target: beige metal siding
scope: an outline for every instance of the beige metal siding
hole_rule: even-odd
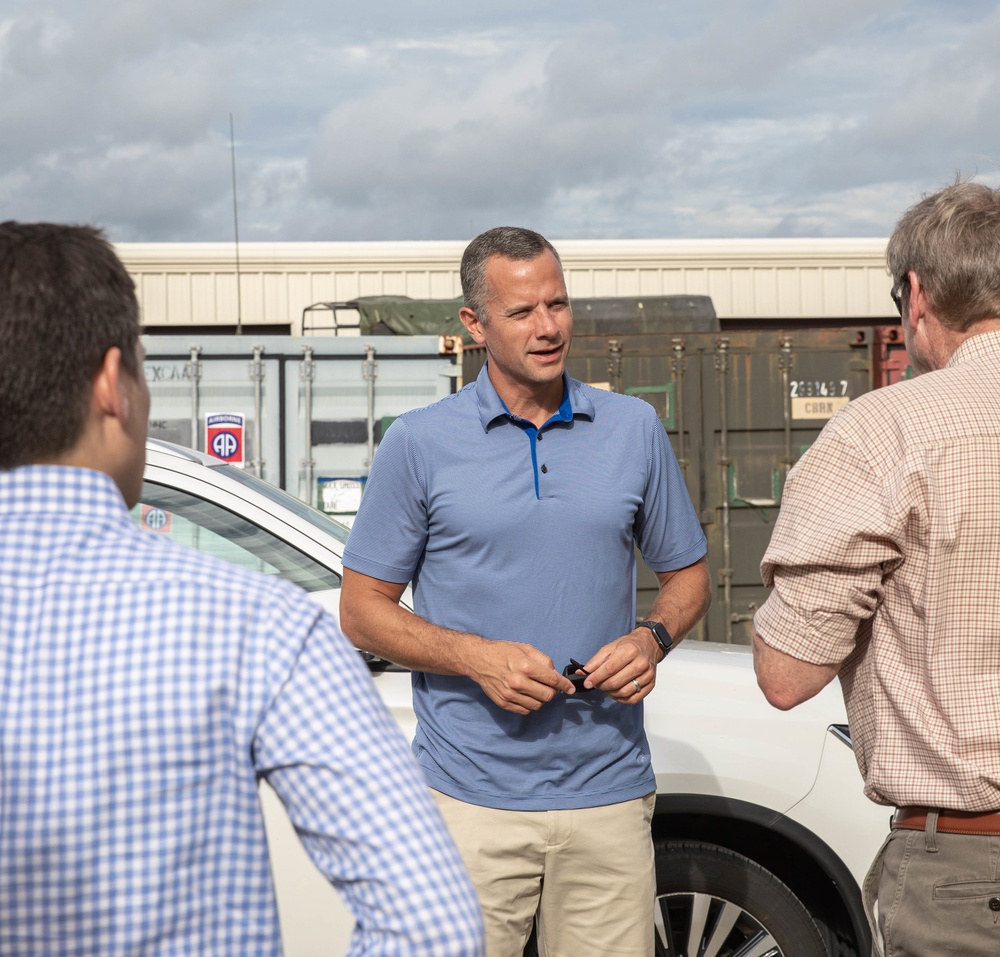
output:
[[[303,309],[316,302],[344,302],[359,296],[397,294],[418,298],[451,298],[460,294],[458,266],[465,242],[375,242],[367,243],[245,243],[240,246],[240,295],[238,304],[234,247],[230,243],[120,244],[118,250],[136,283],[146,325],[165,327],[235,325],[239,311],[246,326],[287,324],[298,335]],[[841,239],[833,240],[596,240],[555,241],[563,260],[571,297],[708,294],[721,319],[843,319],[851,323],[895,317],[888,294],[891,283],[884,267],[884,240]]]

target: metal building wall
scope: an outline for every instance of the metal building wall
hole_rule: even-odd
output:
[[[460,293],[458,266],[465,242],[413,242],[240,244],[239,291],[234,244],[218,243],[121,244],[116,248],[136,282],[145,324],[164,332],[193,326],[226,328],[237,325],[283,327],[299,335],[305,307],[320,302],[342,302],[367,295],[405,295],[414,298],[452,298]],[[571,297],[695,294],[711,296],[718,316],[724,320],[843,320],[846,325],[895,317],[888,293],[891,284],[884,265],[884,239],[786,240],[554,240],[562,256]]]

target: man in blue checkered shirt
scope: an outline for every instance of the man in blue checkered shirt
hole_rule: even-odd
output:
[[[349,954],[482,956],[481,918],[473,889],[409,750],[354,650],[331,618],[288,583],[249,574],[139,530],[127,511],[140,497],[149,400],[138,337],[138,309],[131,279],[101,234],[84,226],[0,224],[0,955],[278,955],[281,943],[256,781],[263,776],[277,792],[314,862],[341,891],[357,920]]]

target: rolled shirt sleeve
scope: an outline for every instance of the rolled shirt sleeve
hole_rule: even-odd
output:
[[[774,590],[753,618],[757,633],[770,647],[812,664],[840,663],[853,651],[860,625],[872,617],[883,598],[883,579],[900,562],[902,554],[900,518],[894,509],[890,489],[857,448],[830,424],[791,471],[786,482],[776,526],[760,567],[763,583]]]

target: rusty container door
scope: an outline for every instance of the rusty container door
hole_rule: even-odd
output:
[[[875,386],[882,387],[914,377],[914,371],[910,363],[900,325],[874,327],[876,343],[874,356],[875,364]]]
[[[713,606],[705,623],[703,638],[720,642],[750,643],[752,616],[766,597],[758,567],[771,535],[787,473],[814,440],[831,416],[851,400],[873,388],[873,330],[866,328],[824,330],[800,330],[789,333],[736,333],[714,337],[711,347],[700,343],[703,392],[701,398],[701,437],[706,465],[702,519],[709,543],[709,556],[716,584]]]
[[[706,534],[715,588],[713,605],[707,617],[691,637],[721,642],[749,643],[752,615],[766,597],[758,567],[771,535],[787,473],[833,414],[850,400],[879,384],[873,375],[876,338],[871,327],[790,332],[720,333],[687,332],[676,335],[626,335],[613,338],[587,336],[575,339],[568,369],[574,377],[643,398],[654,406],[669,435]],[[657,589],[656,577],[639,561],[637,607],[640,617],[649,609]]]

